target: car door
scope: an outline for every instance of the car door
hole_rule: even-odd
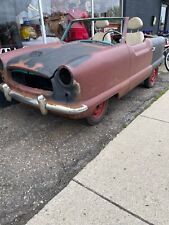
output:
[[[151,41],[148,39],[147,39],[142,43],[131,46],[128,46],[130,53],[131,64],[130,69],[129,88],[130,90],[135,87],[143,81],[151,74],[152,68],[152,58],[153,50]]]

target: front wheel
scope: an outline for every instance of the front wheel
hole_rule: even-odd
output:
[[[165,55],[164,62],[166,68],[169,72],[169,51],[167,51]]]
[[[87,123],[92,126],[92,125],[96,125],[97,124],[103,119],[106,112],[107,112],[108,106],[108,100],[105,101],[96,106],[91,115],[86,118]]]
[[[152,74],[151,73],[150,77],[147,78],[144,82],[144,86],[147,88],[151,88],[155,85],[158,75],[158,68],[154,68],[156,69],[153,69]]]

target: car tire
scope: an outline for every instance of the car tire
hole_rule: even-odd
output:
[[[151,88],[155,85],[158,75],[158,68],[157,68],[153,69],[153,70],[151,74],[144,82],[144,86],[147,88]]]
[[[169,49],[165,54],[164,63],[167,70],[169,71]]]
[[[92,126],[97,124],[100,122],[101,122],[105,115],[107,111],[108,107],[108,105],[109,101],[107,100],[103,102],[96,106],[95,109],[94,109],[92,114],[86,118],[86,122],[89,123],[87,124]]]

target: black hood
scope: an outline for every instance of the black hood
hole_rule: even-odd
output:
[[[26,70],[32,70],[39,73],[44,77],[46,77],[50,78],[58,68],[59,66],[64,65],[68,65],[75,66],[79,65],[85,61],[86,60],[90,58],[91,54],[95,53],[95,52],[103,50],[103,45],[99,46],[98,44],[84,43],[78,42],[74,42],[72,43],[64,44],[56,48],[52,48],[48,48],[40,49],[21,55],[10,60],[7,65],[8,69],[10,67],[20,68],[19,67]]]

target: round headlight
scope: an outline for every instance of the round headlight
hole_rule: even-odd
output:
[[[59,71],[59,79],[62,84],[67,86],[72,84],[72,76],[69,70],[65,68],[61,68]]]

